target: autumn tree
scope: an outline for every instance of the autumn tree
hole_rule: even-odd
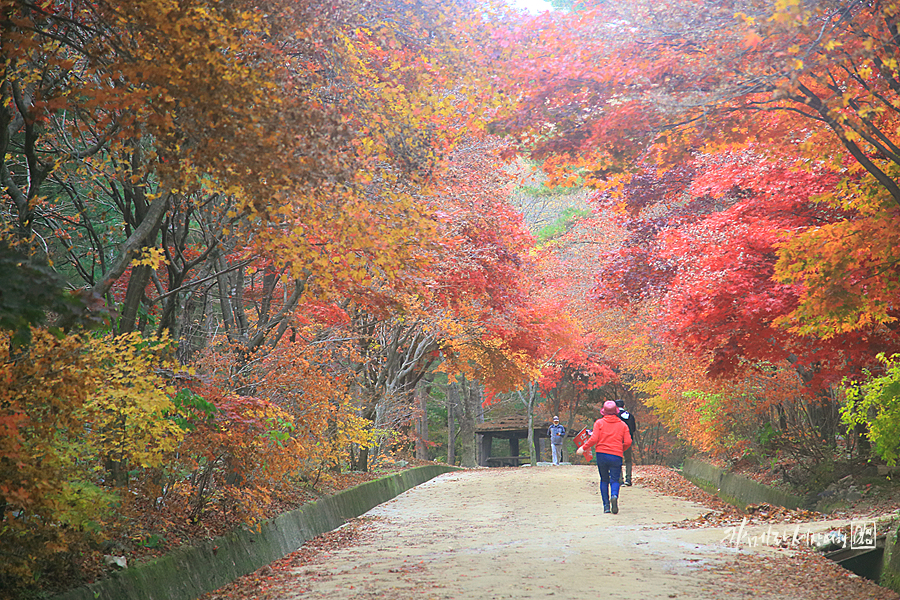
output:
[[[800,301],[786,326],[823,336],[892,321],[893,260],[882,252],[860,261],[866,250],[855,246],[862,230],[881,235],[892,228],[897,201],[895,131],[897,79],[896,14],[890,3],[845,6],[837,2],[727,5],[712,2],[667,4],[630,3],[626,6],[586,1],[578,11],[546,13],[501,41],[501,47],[512,59],[505,89],[515,101],[499,123],[508,130],[520,132],[524,150],[540,157],[561,182],[579,177],[588,184],[615,193],[641,172],[648,161],[667,170],[698,153],[752,145],[759,160],[779,160],[785,156],[816,160],[847,180],[822,199],[849,211],[844,218],[820,230],[809,230],[784,247],[777,277],[805,286]],[[815,251],[838,239],[851,240],[851,245],[832,253]],[[884,238],[878,248],[896,246]]]
[[[350,335],[358,339],[357,384],[364,415],[380,430],[407,423],[415,411],[413,395],[419,382],[435,367],[459,377],[447,387],[448,419],[460,427],[466,464],[475,461],[474,427],[481,385],[506,389],[534,367],[539,345],[529,338],[542,319],[529,299],[527,250],[532,242],[508,201],[510,176],[498,154],[503,146],[497,139],[469,136],[449,155],[436,173],[434,193],[424,198],[436,215],[436,246],[424,243],[419,247],[419,260],[399,272],[396,280],[355,296],[346,306],[350,322]]]
[[[3,75],[0,81],[0,235],[33,265],[49,263],[72,287],[84,289],[75,320],[58,300],[32,295],[36,312],[2,324],[23,332],[40,321],[68,327],[103,300],[113,316],[105,336],[64,338],[65,351],[53,352],[45,332],[32,334],[45,346],[29,348],[40,372],[91,356],[130,393],[82,377],[68,388],[91,387],[108,406],[82,418],[100,439],[91,443],[59,425],[90,473],[99,498],[157,499],[155,509],[190,506],[192,521],[201,520],[211,506],[237,518],[251,519],[279,483],[312,480],[336,464],[347,445],[372,443],[352,392],[355,372],[344,369],[358,349],[335,336],[327,314],[301,319],[314,302],[376,306],[390,295],[378,317],[401,324],[399,301],[413,289],[401,277],[440,256],[440,219],[427,201],[441,158],[467,133],[476,132],[487,100],[478,92],[476,63],[465,58],[492,26],[471,3],[430,4],[415,2],[318,4],[270,2],[167,4],[162,2],[39,3],[0,1],[0,38]],[[15,442],[17,427],[54,427],[57,421],[30,416],[48,401],[38,388],[24,389],[4,404],[5,442]],[[133,361],[127,348],[156,348],[153,331],[163,340],[169,331],[180,343],[164,351],[200,368],[199,375]],[[12,507],[22,496],[3,477],[4,531],[12,519],[40,515],[53,527],[67,523],[65,515],[35,506]],[[10,353],[2,363],[14,384],[25,363]],[[92,404],[80,395],[59,392],[73,411]],[[33,470],[35,457],[12,446],[8,455]],[[4,293],[3,319],[23,300]],[[15,578],[41,569],[17,564]],[[134,449],[142,445],[153,461]],[[159,379],[168,373],[178,385]]]
[[[0,576],[5,591],[23,591],[38,574],[73,568],[64,558],[88,549],[87,542],[98,538],[113,516],[112,505],[122,500],[96,477],[102,459],[114,464],[110,474],[124,485],[128,485],[129,472],[159,467],[184,437],[184,430],[168,417],[173,407],[165,374],[173,369],[169,341],[164,338],[141,339],[134,332],[110,339],[85,339],[78,336],[58,337],[44,330],[34,330],[32,341],[26,349],[15,349],[7,331],[2,336],[2,380],[0,410],[0,517],[3,523],[0,544],[5,558]]]
[[[751,367],[795,373],[820,400],[800,409],[826,425],[820,432],[832,444],[837,406],[829,385],[874,363],[875,352],[894,348],[895,262],[891,254],[897,198],[896,187],[896,10],[888,3],[846,6],[839,3],[718,4],[689,2],[671,5],[586,2],[568,12],[546,14],[498,39],[497,56],[511,59],[500,84],[513,100],[499,116],[497,126],[518,136],[521,150],[541,160],[554,183],[581,184],[596,188],[606,210],[622,215],[629,233],[623,246],[605,254],[599,290],[605,303],[628,297],[621,307],[642,305],[649,330],[659,331],[697,356],[710,374],[739,380]]]

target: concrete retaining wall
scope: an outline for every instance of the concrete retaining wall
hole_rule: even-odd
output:
[[[743,477],[724,471],[705,462],[693,459],[686,459],[683,468],[683,475],[698,486],[743,509],[749,504],[767,503],[790,508],[799,508],[802,504],[801,498],[763,485]],[[879,533],[886,531],[885,546],[879,584],[900,593],[900,520],[890,520],[885,522],[879,522],[876,528]]]
[[[743,509],[752,504],[766,503],[791,509],[801,508],[802,501],[800,497],[763,485],[744,477],[728,472],[702,461],[694,459],[685,459],[682,473],[689,480],[705,490],[718,495],[722,499]]]
[[[322,499],[263,523],[259,531],[238,531],[196,546],[179,549],[158,559],[125,570],[97,583],[69,591],[54,600],[193,600],[298,549],[305,541],[330,530],[413,487],[456,468],[441,465],[414,468],[394,475],[384,477]]]
[[[896,520],[885,524],[886,530],[885,548],[882,563],[882,569],[879,584],[896,592],[900,593],[900,520]]]

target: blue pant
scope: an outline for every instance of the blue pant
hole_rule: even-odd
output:
[[[600,488],[604,509],[610,508],[610,491],[612,496],[618,496],[620,488],[620,479],[623,462],[623,458],[615,455],[603,453],[596,453],[596,460],[601,481]]]

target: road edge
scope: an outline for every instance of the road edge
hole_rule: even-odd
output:
[[[259,529],[239,530],[194,546],[180,548],[162,557],[124,570],[96,583],[80,587],[56,596],[52,600],[192,600],[203,594],[217,589],[298,549],[303,543],[316,536],[329,531],[412,488],[442,474],[461,469],[447,465],[430,465],[410,469],[374,480],[311,503],[260,524]]]

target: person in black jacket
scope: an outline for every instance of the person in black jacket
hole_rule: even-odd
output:
[[[615,402],[618,409],[618,415],[621,420],[625,422],[628,427],[630,435],[634,439],[636,427],[636,421],[634,415],[624,409],[624,400],[618,399]],[[624,480],[623,484],[627,486],[632,486],[633,446],[625,450],[623,460],[624,466],[622,473]]]

